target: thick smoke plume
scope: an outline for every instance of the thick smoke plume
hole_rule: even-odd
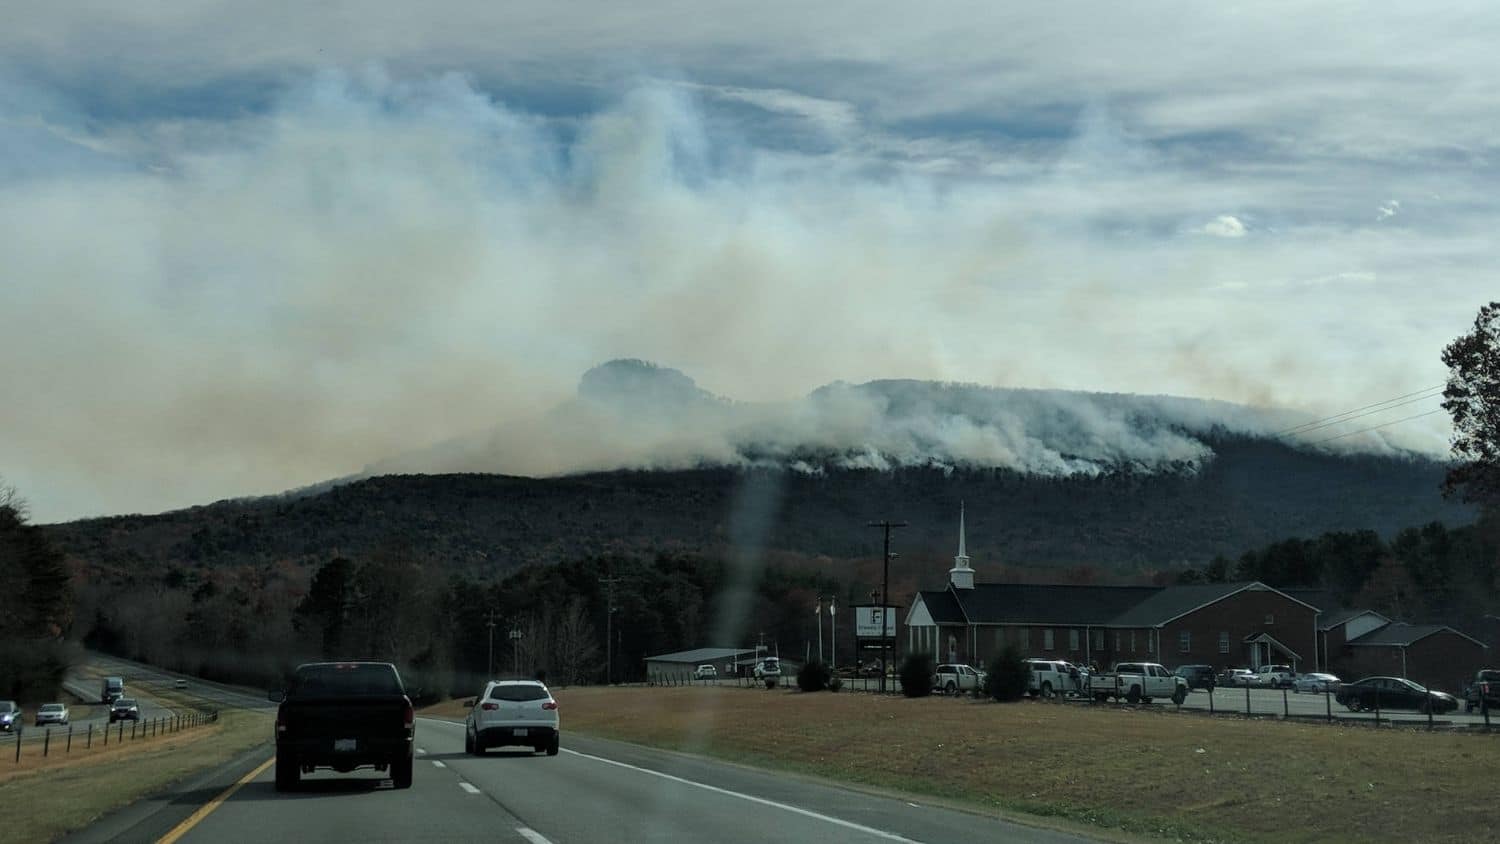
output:
[[[1262,417],[1233,406],[1019,391],[967,392],[899,383],[817,389],[841,380],[916,379],[1036,388],[1205,396],[1330,413],[1441,378],[1430,359],[1469,306],[1424,286],[1422,319],[1380,320],[1378,342],[1349,317],[1351,300],[1390,301],[1431,241],[1325,230],[1270,239],[1209,237],[1196,231],[1223,212],[1222,199],[1131,153],[1130,138],[1097,113],[1080,122],[1074,142],[979,179],[936,174],[865,146],[849,112],[807,123],[803,100],[780,119],[798,121],[800,144],[774,146],[750,138],[742,111],[788,100],[646,80],[581,118],[553,118],[511,109],[457,75],[394,79],[376,70],[303,76],[254,109],[192,119],[99,122],[67,96],[0,77],[0,349],[4,362],[0,465],[42,521],[113,512],[143,512],[311,484],[406,454],[442,455],[402,467],[547,473],[628,465],[812,461],[822,453],[851,466],[970,462],[1048,472],[1081,471],[1108,461],[1189,462],[1203,458],[1192,432],[1210,424],[1252,430]],[[618,356],[671,362],[735,401],[605,403],[572,393],[579,373]],[[1396,444],[1441,452],[1443,427],[1436,419],[1390,432]],[[1370,279],[1396,267],[1390,289]]]

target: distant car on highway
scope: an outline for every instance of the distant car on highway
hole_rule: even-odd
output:
[[[64,703],[48,703],[42,705],[37,711],[34,722],[36,726],[40,726],[52,724],[65,725],[69,724],[69,709]]]
[[[22,728],[24,724],[24,715],[18,704],[14,701],[0,701],[0,731],[8,732]]]
[[[694,679],[703,680],[710,680],[719,678],[716,666],[709,664],[698,665],[693,675]]]
[[[1311,672],[1298,675],[1293,681],[1292,688],[1293,692],[1301,692],[1320,693],[1337,690],[1341,684],[1341,680],[1337,676],[1326,673]]]
[[[543,682],[528,681],[490,681],[479,697],[466,703],[471,708],[466,720],[465,750],[470,754],[481,755],[489,748],[505,746],[530,746],[536,753],[545,751],[548,756],[558,755],[560,744],[560,722],[557,703]]]
[[[187,688],[188,683],[185,678],[175,678],[173,685],[175,689],[183,689]]]
[[[1336,694],[1336,700],[1352,711],[1387,709],[1408,709],[1439,714],[1456,710],[1461,702],[1455,697],[1443,692],[1429,689],[1404,678],[1388,677],[1367,677],[1356,682],[1343,684]]]
[[[139,706],[135,699],[121,697],[115,700],[111,706],[109,714],[109,723],[126,720],[139,721],[141,716]]]

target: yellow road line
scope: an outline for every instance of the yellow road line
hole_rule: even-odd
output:
[[[161,838],[155,844],[172,844],[193,828],[240,789],[261,774],[275,762],[274,757],[267,760],[196,811]]]

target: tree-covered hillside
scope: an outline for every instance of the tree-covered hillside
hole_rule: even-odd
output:
[[[79,568],[110,582],[174,568],[321,563],[334,553],[361,557],[398,544],[417,559],[447,573],[492,578],[529,563],[552,563],[598,554],[716,553],[729,548],[761,548],[840,559],[879,558],[879,534],[864,526],[868,520],[893,516],[911,522],[897,537],[902,554],[940,559],[953,554],[960,501],[967,506],[970,552],[979,564],[1091,568],[1107,572],[1137,572],[1203,564],[1218,554],[1232,555],[1290,536],[1314,536],[1328,531],[1373,530],[1387,537],[1412,524],[1472,521],[1470,509],[1441,499],[1443,464],[1417,459],[1337,456],[1293,449],[1275,441],[1237,438],[1214,441],[1215,458],[1197,472],[1123,472],[1093,477],[1035,477],[1002,470],[844,471],[806,474],[788,471],[713,469],[673,472],[617,472],[549,479],[486,475],[384,476],[342,485],[316,494],[226,502],[158,515],[110,517],[48,526],[47,533]]]

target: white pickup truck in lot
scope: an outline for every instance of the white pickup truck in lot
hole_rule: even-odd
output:
[[[1096,701],[1103,702],[1113,698],[1133,703],[1150,702],[1154,698],[1169,698],[1179,706],[1187,697],[1189,690],[1185,679],[1172,673],[1160,664],[1148,663],[1117,663],[1113,671],[1090,676],[1088,692]]]
[[[1081,694],[1083,690],[1084,676],[1077,667],[1066,661],[1033,658],[1024,660],[1030,668],[1027,692],[1028,696],[1050,698],[1056,695],[1070,695]]]
[[[956,694],[962,692],[970,692],[982,689],[987,675],[967,665],[955,664],[943,664],[938,666],[933,677],[933,689],[948,694]]]
[[[1250,683],[1255,686],[1267,688],[1291,688],[1296,674],[1290,666],[1278,664],[1260,665],[1252,677]]]

